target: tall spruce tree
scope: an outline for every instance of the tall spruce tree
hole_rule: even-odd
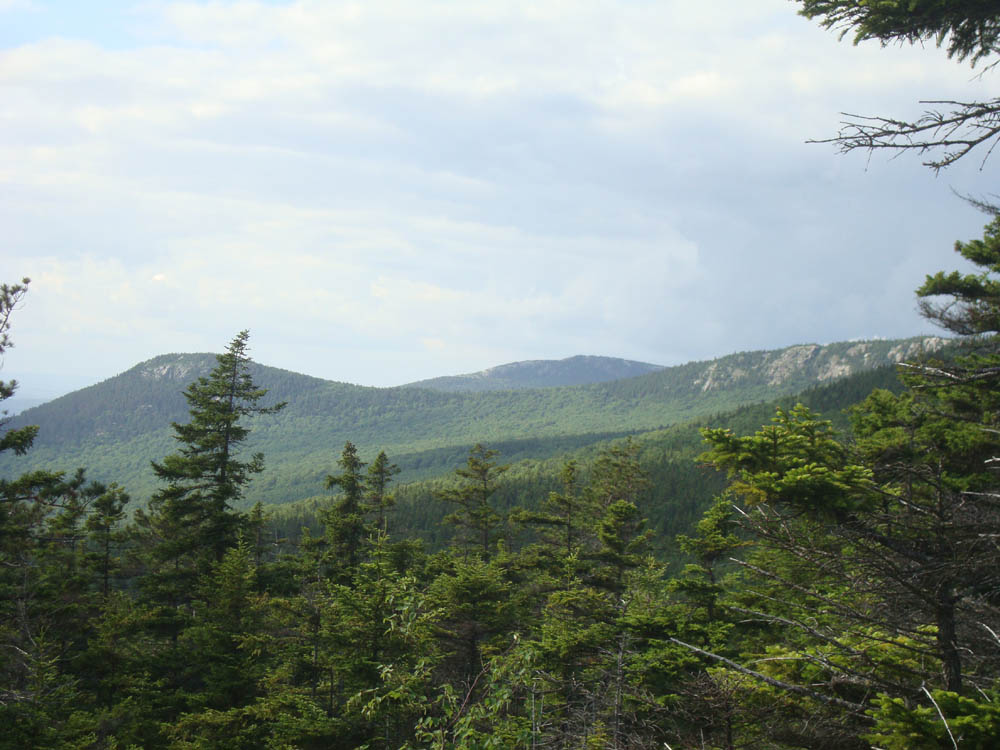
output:
[[[207,573],[236,543],[243,515],[234,508],[251,477],[263,470],[263,455],[258,453],[243,461],[238,450],[248,437],[249,429],[240,421],[252,416],[276,413],[284,407],[284,402],[267,407],[259,404],[268,392],[255,384],[249,370],[248,331],[244,330],[235,337],[208,376],[199,378],[183,392],[190,407],[190,423],[172,425],[181,449],[153,466],[154,473],[168,484],[150,500],[148,513],[137,512],[137,521],[150,537],[151,571],[144,581],[152,601],[174,609],[192,596],[197,576]]]
[[[347,441],[338,464],[342,471],[339,475],[327,475],[326,488],[338,487],[342,494],[323,515],[323,519],[330,548],[333,566],[347,578],[353,575],[360,560],[360,553],[366,534],[362,505],[365,488],[364,462],[360,460],[355,446]]]
[[[390,463],[384,451],[380,451],[374,462],[368,468],[365,495],[363,505],[366,514],[374,515],[375,531],[377,535],[388,535],[388,525],[387,512],[393,509],[395,505],[395,496],[388,491],[388,486],[394,475],[401,472],[397,465]]]

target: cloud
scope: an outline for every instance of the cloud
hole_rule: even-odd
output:
[[[216,349],[243,327],[254,328],[257,354],[273,363],[348,380],[386,384],[516,359],[594,353],[667,361],[804,339],[848,337],[886,325],[886,336],[909,332],[918,324],[909,296],[913,273],[944,246],[959,218],[973,231],[979,222],[918,169],[875,173],[802,140],[831,133],[840,109],[883,112],[911,105],[928,92],[977,92],[984,84],[931,50],[852,47],[797,17],[785,0],[698,6],[687,3],[587,3],[303,2],[144,3],[133,10],[133,37],[109,41],[89,33],[33,36],[0,51],[5,107],[0,132],[0,215],[17,271],[37,279],[23,324],[41,368],[58,366],[60,348],[94,346],[121,368],[165,349]],[[967,191],[984,177],[957,171]]]

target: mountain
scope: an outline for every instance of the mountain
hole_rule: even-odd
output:
[[[549,457],[627,433],[635,434],[795,393],[814,385],[907,359],[944,346],[943,338],[912,339],[795,346],[773,351],[750,352],[663,369],[628,379],[582,385],[500,391],[446,392],[414,387],[376,388],[337,383],[258,364],[251,369],[256,383],[271,390],[268,397],[289,402],[281,413],[253,420],[248,450],[265,452],[267,470],[252,483],[246,501],[282,502],[319,494],[346,440],[353,441],[366,461],[382,448],[404,471],[401,482],[446,473],[460,462],[470,446],[478,441],[503,449],[506,460]],[[88,469],[88,476],[100,481],[119,481],[141,503],[157,487],[149,463],[177,449],[169,423],[188,419],[183,387],[215,366],[214,354],[171,354],[146,361],[117,376],[26,411],[11,420],[11,427],[36,423],[41,429],[34,448],[25,456],[0,455],[0,476],[11,477],[32,469]]]
[[[663,366],[611,357],[579,355],[560,360],[528,360],[501,365],[474,373],[452,376],[444,376],[407,384],[403,387],[425,388],[445,392],[475,392],[524,389],[579,385],[605,382],[629,378],[664,369]]]
[[[836,431],[846,435],[851,427],[846,409],[864,399],[877,387],[898,393],[904,388],[891,364],[820,383],[800,392],[771,401],[742,406],[736,410],[697,419],[634,436],[640,462],[650,481],[648,487],[636,498],[641,510],[661,541],[663,558],[680,563],[683,556],[673,540],[678,533],[688,533],[727,483],[724,475],[699,464],[697,457],[706,449],[700,430],[705,427],[726,427],[738,435],[750,434],[771,421],[778,407],[788,409],[800,402],[832,422]],[[580,483],[586,483],[589,472],[600,453],[621,440],[622,435],[577,446],[563,442],[554,449],[550,442],[543,439],[491,444],[509,466],[493,499],[497,508],[507,511],[515,507],[536,508],[541,499],[563,489],[561,472],[568,459],[578,463]],[[434,498],[435,492],[453,484],[452,472],[396,486],[397,505],[391,517],[394,532],[423,539],[434,550],[447,542],[450,532],[442,517],[451,509]],[[281,537],[298,538],[304,527],[322,535],[321,511],[329,505],[329,497],[317,496],[268,508]],[[449,468],[463,466],[468,452],[467,446],[450,450],[450,461],[440,465]]]

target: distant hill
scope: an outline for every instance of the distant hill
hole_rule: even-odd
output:
[[[774,351],[750,352],[650,372],[633,378],[584,385],[483,392],[446,392],[416,387],[372,388],[332,382],[258,364],[252,365],[255,382],[270,390],[269,398],[289,402],[284,412],[255,420],[247,449],[265,452],[267,470],[252,483],[246,501],[284,502],[321,493],[325,476],[333,471],[345,440],[353,441],[366,461],[382,448],[404,469],[401,482],[451,471],[476,441],[503,447],[507,459],[551,457],[626,433],[636,434],[787,395],[855,373],[908,359],[945,345],[941,338],[794,346]],[[188,419],[183,387],[216,365],[212,354],[170,354],[144,362],[122,374],[28,410],[11,420],[11,427],[32,423],[41,427],[35,447],[25,456],[0,455],[0,478],[39,468],[70,470],[85,466],[93,480],[121,482],[141,504],[157,486],[148,464],[177,449],[169,423]]]
[[[539,388],[580,385],[606,382],[634,377],[664,369],[661,365],[609,357],[578,355],[560,360],[528,360],[501,365],[474,373],[439,377],[407,384],[403,387],[425,388],[446,392],[475,392]]]
[[[22,397],[15,392],[15,395],[4,401],[1,408],[11,415],[15,415],[27,409],[41,405],[52,399],[26,396]]]

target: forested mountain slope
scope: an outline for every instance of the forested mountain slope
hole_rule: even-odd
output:
[[[289,402],[284,412],[256,420],[248,449],[264,451],[268,469],[252,484],[246,501],[286,502],[316,494],[345,441],[352,440],[365,458],[382,448],[405,470],[400,481],[446,473],[475,441],[501,446],[509,458],[543,458],[626,433],[638,433],[794,393],[813,385],[915,356],[943,345],[942,338],[909,339],[797,346],[775,351],[750,352],[665,369],[629,379],[581,386],[473,393],[436,391],[414,387],[376,388],[337,383],[256,364],[251,367],[255,381],[270,390],[269,400]],[[33,449],[27,456],[3,456],[0,475],[12,476],[34,468],[67,469],[85,465],[93,479],[123,483],[140,505],[156,485],[148,464],[175,450],[169,423],[187,420],[182,388],[215,366],[213,354],[172,354],[146,361],[118,376],[23,413],[11,425],[36,424],[41,428]]]
[[[637,500],[641,510],[656,532],[661,556],[672,561],[680,557],[673,538],[690,530],[726,483],[722,474],[702,465],[696,460],[706,449],[700,430],[707,427],[728,427],[738,434],[748,433],[771,420],[779,407],[789,409],[801,402],[831,421],[841,434],[849,434],[848,408],[864,400],[875,388],[898,392],[903,388],[893,365],[863,371],[769,401],[746,405],[732,411],[704,416],[684,423],[635,435],[633,439],[641,466],[649,478],[649,486]],[[600,436],[594,435],[588,443],[539,439],[501,442],[489,445],[498,451],[498,461],[509,466],[494,497],[495,506],[505,512],[517,507],[535,508],[540,499],[562,489],[560,475],[568,460],[579,464],[581,485],[588,481],[588,469],[602,452],[623,441],[625,434]],[[392,457],[412,477],[421,475],[413,469],[416,460],[435,467],[428,477],[396,486],[397,506],[391,515],[390,526],[394,535],[421,538],[433,549],[443,544],[452,532],[441,520],[450,509],[433,494],[453,483],[452,470],[465,464],[470,446],[457,446],[436,451]],[[332,498],[317,481],[312,497],[268,508],[280,536],[295,540],[304,526],[320,532],[319,510],[328,506]]]
[[[497,390],[510,390],[600,383],[629,378],[664,369],[661,365],[609,357],[578,355],[560,360],[533,360],[516,362],[489,368],[479,372],[460,375],[439,377],[408,384],[404,387],[415,387],[448,392],[477,392]]]

